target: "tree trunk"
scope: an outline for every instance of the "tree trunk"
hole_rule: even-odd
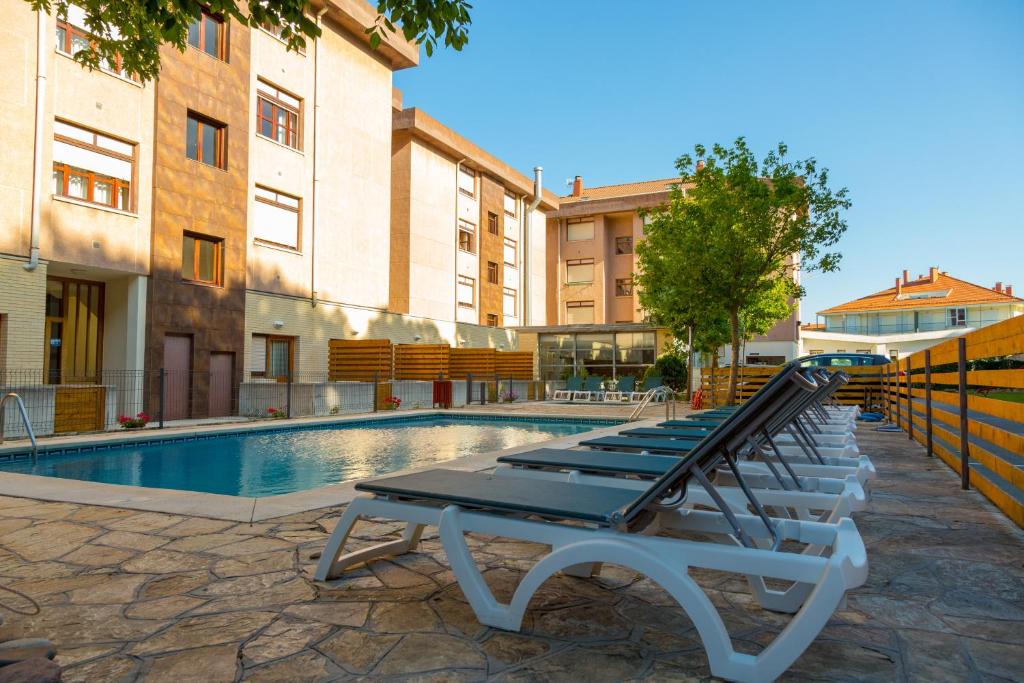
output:
[[[732,310],[730,314],[731,344],[731,362],[729,383],[726,401],[726,405],[730,406],[735,405],[736,401],[738,376],[740,355],[740,339],[738,310]]]

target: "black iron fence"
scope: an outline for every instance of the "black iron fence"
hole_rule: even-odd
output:
[[[112,370],[81,377],[48,378],[43,370],[0,370],[0,396],[15,392],[23,402],[34,434],[42,436],[172,425],[188,421],[216,421],[234,418],[275,419],[439,407],[461,407],[468,404],[508,401],[543,400],[547,392],[542,383],[494,377],[458,380],[424,381],[380,379],[376,381],[329,381],[326,372],[298,372],[282,379],[253,376],[237,377],[228,373]],[[9,400],[0,417],[0,439],[28,437],[21,413]]]

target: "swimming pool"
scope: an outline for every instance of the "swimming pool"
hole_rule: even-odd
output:
[[[333,483],[364,478],[405,469],[444,462],[470,455],[526,445],[618,423],[614,420],[424,415],[409,418],[356,420],[339,423],[214,433],[172,438],[155,437],[141,442],[100,446],[79,446],[44,450],[35,463],[27,457],[0,462],[0,471],[96,482],[251,497],[262,497],[306,490]]]

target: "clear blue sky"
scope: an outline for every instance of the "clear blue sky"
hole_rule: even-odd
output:
[[[476,0],[469,44],[461,53],[442,50],[394,79],[405,94],[405,106],[420,107],[524,173],[542,164],[547,189],[565,195],[564,180],[580,173],[588,186],[671,176],[675,158],[696,143],[728,142],[743,134],[760,154],[782,139],[796,157],[813,156],[830,169],[834,185],[849,187],[855,207],[848,214],[849,229],[839,247],[844,255],[841,273],[808,276],[802,318],[810,321],[817,310],[887,287],[905,267],[915,276],[934,264],[954,275],[990,286],[997,280],[1015,285],[1024,296],[1024,0],[860,2],[567,2]]]

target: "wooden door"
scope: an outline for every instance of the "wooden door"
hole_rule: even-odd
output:
[[[234,354],[229,352],[212,352],[210,358],[209,387],[209,417],[226,416],[232,414],[234,389]]]
[[[165,420],[183,419],[190,416],[190,397],[192,384],[191,377],[192,340],[191,336],[166,335],[164,346],[164,361],[163,366],[166,372],[164,390],[164,396],[163,415]]]
[[[104,427],[106,387],[96,386],[57,386],[54,390],[54,433],[98,431]]]

